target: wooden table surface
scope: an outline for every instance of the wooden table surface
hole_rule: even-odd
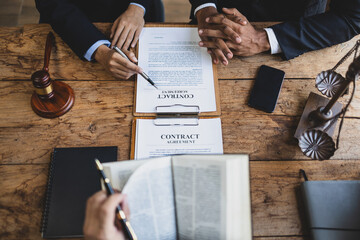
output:
[[[40,228],[44,196],[46,185],[50,155],[54,147],[118,146],[118,160],[129,159],[134,86],[134,80],[116,81],[97,63],[91,63],[80,60],[57,35],[55,47],[52,53],[50,64],[50,74],[53,79],[64,81],[72,87],[75,93],[75,104],[69,113],[55,119],[42,119],[31,110],[30,100],[33,90],[32,84],[29,79],[33,72],[42,68],[46,35],[51,29],[48,24],[9,28],[0,28],[0,235],[0,239],[40,239]],[[274,56],[263,54],[251,57],[241,57],[231,60],[228,67],[218,65],[218,72],[221,101],[224,153],[250,153],[252,213],[254,239],[270,240],[279,239],[294,240],[304,239],[308,233],[304,226],[304,209],[298,195],[298,188],[302,180],[299,174],[299,168],[305,169],[311,180],[343,179],[342,180],[360,179],[360,150],[358,146],[358,136],[360,132],[360,89],[355,93],[355,97],[346,118],[341,136],[340,148],[329,161],[314,161],[304,156],[297,145],[297,141],[293,136],[307,99],[310,92],[317,92],[314,79],[319,72],[333,67],[342,56],[351,48],[360,37],[356,37],[348,42],[318,51],[308,53],[289,61],[283,61],[280,56]],[[247,107],[247,102],[257,69],[263,64],[282,69],[287,73],[275,112],[270,114]],[[96,24],[103,31],[109,35],[110,24]],[[346,72],[350,59],[339,68],[341,75]],[[268,24],[258,22],[257,26],[264,26]],[[341,100],[347,101],[348,95]]]

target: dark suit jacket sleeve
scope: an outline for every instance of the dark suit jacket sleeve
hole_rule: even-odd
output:
[[[190,19],[194,19],[194,10],[199,6],[203,4],[209,3],[213,3],[217,5],[217,0],[189,0],[191,4],[191,8]]]
[[[56,33],[58,33],[61,37],[80,58],[84,59],[84,55],[89,48],[95,43],[99,40],[107,39],[105,35],[100,32],[91,22],[84,13],[73,4],[65,0],[36,0],[36,6],[40,14],[40,18],[42,22],[50,23]]]
[[[356,35],[360,33],[360,0],[333,0],[330,5],[330,11],[322,14],[302,18],[298,21],[291,21],[282,23],[271,27],[273,29],[283,53],[283,57],[286,59],[290,59],[308,51],[315,50],[331,46],[335,44],[341,43],[351,39]]]

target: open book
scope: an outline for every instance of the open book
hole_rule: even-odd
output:
[[[103,164],[105,172],[112,182],[113,187],[120,190],[127,195],[131,214],[130,221],[138,238],[142,240],[153,239],[221,239],[248,240],[252,239],[249,176],[249,166],[248,155],[176,155],[146,160],[113,162]]]

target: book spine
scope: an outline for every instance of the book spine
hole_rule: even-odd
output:
[[[44,203],[44,208],[42,218],[42,222],[40,231],[43,238],[44,233],[45,233],[47,228],[47,224],[49,212],[51,195],[52,191],[52,187],[53,177],[54,177],[53,172],[55,164],[55,154],[56,150],[54,150],[54,151],[51,155],[51,159],[49,167],[48,179],[47,184],[47,189],[45,194]]]

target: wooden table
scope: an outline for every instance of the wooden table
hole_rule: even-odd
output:
[[[75,90],[75,104],[71,111],[61,117],[54,119],[44,119],[37,116],[30,107],[30,99],[33,89],[29,80],[32,73],[42,68],[46,35],[52,29],[47,25],[25,25],[24,27],[0,28],[0,223],[0,239],[40,239],[39,233],[50,155],[54,147],[119,146],[118,160],[129,159],[134,85],[134,80],[116,81],[97,63],[82,62],[56,35],[56,46],[50,61],[50,72],[53,79],[64,81]],[[218,66],[218,73],[221,97],[222,122],[224,153],[250,153],[252,213],[254,239],[272,240],[276,239],[297,240],[302,239],[308,234],[304,227],[304,209],[298,197],[298,187],[302,180],[299,174],[299,168],[305,169],[312,180],[341,179],[345,180],[360,179],[360,151],[358,147],[358,135],[360,131],[360,89],[356,94],[347,116],[341,136],[340,148],[330,161],[314,161],[304,156],[297,146],[297,141],[293,136],[310,91],[317,92],[314,85],[314,78],[320,71],[332,68],[335,64],[354,44],[358,37],[350,41],[333,47],[305,54],[290,61],[284,61],[278,56],[263,54],[252,57],[241,57],[231,60],[228,67]],[[263,64],[282,69],[287,73],[275,112],[270,114],[247,107],[247,102],[257,68]],[[109,35],[110,24],[96,24],[103,31]],[[344,75],[350,60],[340,67],[339,72]],[[266,26],[260,22],[257,26]]]

